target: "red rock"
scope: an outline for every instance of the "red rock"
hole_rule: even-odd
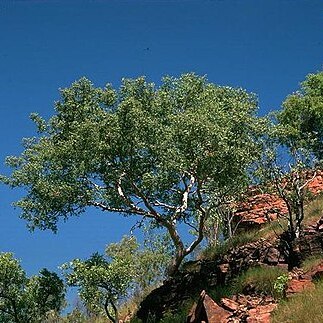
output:
[[[317,279],[323,277],[323,260],[322,262],[315,266],[305,273],[305,275],[311,277],[311,279]]]
[[[217,304],[211,297],[207,295],[205,291],[202,292],[197,303],[198,304],[194,304],[191,310],[186,322],[191,323],[199,323],[204,322],[213,323],[227,323],[228,319],[232,313],[224,309]]]
[[[269,305],[256,306],[258,307],[249,310],[248,312],[249,316],[247,319],[247,323],[270,323],[271,312],[277,307],[277,304],[267,304]]]
[[[315,287],[314,283],[307,279],[302,279],[298,280],[296,279],[292,279],[288,282],[286,292],[287,297],[289,297],[295,294],[303,291],[306,289],[314,289]]]
[[[237,310],[238,310],[239,306],[239,303],[235,302],[235,301],[228,298],[222,298],[221,300],[221,304],[225,309],[230,311],[233,312]]]
[[[239,203],[235,206],[237,210],[235,214],[238,223],[241,219],[241,225],[249,226],[253,224],[259,226],[269,221],[276,220],[279,214],[284,214],[288,213],[287,207],[284,201],[278,196],[274,194],[267,194],[269,193],[259,194],[258,187],[251,187],[248,193],[248,197],[245,202]],[[318,170],[314,179],[312,179],[313,175],[314,175],[313,171],[309,171],[307,175],[308,179],[310,180],[307,186],[310,192],[316,195],[323,191],[323,171]],[[320,223],[320,227],[321,233],[323,230],[323,223]]]
[[[228,318],[231,316],[231,313],[221,307],[213,300],[206,294],[204,300],[204,305],[207,317],[207,322],[210,323],[227,323]]]

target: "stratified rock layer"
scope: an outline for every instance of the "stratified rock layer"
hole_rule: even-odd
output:
[[[282,198],[274,194],[270,194],[266,193],[261,194],[256,186],[250,189],[249,196],[246,201],[239,204],[235,213],[235,221],[240,223],[240,227],[245,228],[256,227],[264,224],[271,221],[276,220],[279,214],[286,214],[288,210],[286,205]],[[314,175],[313,172],[308,172],[308,177],[310,181],[307,186],[309,190],[313,195],[317,195],[323,191],[323,171],[318,170],[315,177],[313,178]],[[323,224],[321,229],[323,230]]]

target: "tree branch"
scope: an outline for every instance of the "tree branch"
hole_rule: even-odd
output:
[[[136,207],[136,209],[132,209],[116,208],[108,206],[101,202],[94,201],[90,201],[87,203],[91,206],[93,206],[99,208],[104,211],[107,211],[120,213],[131,214],[135,214],[148,217],[153,217],[149,215],[146,211],[139,209],[141,208]]]
[[[202,192],[201,194],[201,188],[202,184],[201,181],[197,180],[197,186],[196,190],[198,199],[197,204],[197,208],[200,212],[199,219],[198,228],[197,233],[198,231],[198,235],[196,239],[191,243],[189,247],[185,249],[185,253],[188,254],[193,251],[196,246],[203,240],[204,236],[204,226],[207,215],[209,211],[209,208],[207,212],[202,206],[203,202]]]
[[[189,194],[195,182],[195,178],[192,174],[190,177],[190,180],[188,184],[187,185],[183,176],[183,182],[185,186],[185,190],[182,193],[182,203],[180,207],[176,208],[176,210],[174,214],[174,218],[177,219],[178,219],[181,214],[186,211],[186,210],[188,206],[188,200]]]

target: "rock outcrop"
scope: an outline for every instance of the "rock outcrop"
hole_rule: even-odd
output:
[[[271,312],[275,309],[277,305],[274,299],[268,296],[264,296],[236,295],[230,299],[231,298],[222,298],[220,304],[218,304],[207,295],[205,291],[202,291],[198,301],[192,308],[187,318],[187,323],[198,323],[202,322],[215,323],[245,322],[250,323],[269,323]]]
[[[258,227],[266,223],[271,221],[276,220],[279,214],[286,214],[288,210],[286,205],[282,198],[274,194],[264,193],[260,192],[256,186],[250,189],[249,195],[246,199],[246,201],[241,203],[237,205],[237,210],[234,215],[235,215],[235,222],[240,224],[238,225],[242,228]],[[317,195],[323,191],[323,171],[316,171],[316,175],[312,180],[313,175],[314,176],[313,172],[309,172],[308,175],[309,179],[312,179],[308,184],[308,189],[313,195]]]
[[[222,286],[229,283],[242,272],[253,266],[281,266],[287,269],[288,261],[283,245],[279,239],[270,241],[261,239],[256,242],[252,242],[242,246],[230,250],[225,254],[214,260],[201,260],[192,262],[186,271],[178,273],[178,275],[164,282],[163,285],[156,289],[143,300],[137,313],[137,317],[145,323],[151,314],[156,320],[161,319],[165,312],[176,312],[182,305],[186,301],[190,299],[196,299],[202,290],[214,289],[217,286]],[[308,227],[301,236],[295,243],[300,256],[300,261],[312,255],[322,255],[323,249],[323,234],[322,230],[323,216],[318,222]],[[311,282],[313,278],[323,274],[323,263],[312,272],[304,273],[297,276],[294,275],[291,280],[295,278],[299,282],[291,282],[289,286],[290,294],[297,292],[305,288],[313,286]],[[269,312],[266,311],[272,307],[262,307],[252,311],[247,315],[245,310],[242,315],[249,317],[249,322],[258,322],[256,316],[264,320]],[[237,311],[234,307],[242,305],[235,299],[227,300],[222,301],[220,306],[225,310],[231,312]],[[268,302],[263,302],[260,306],[267,306]],[[203,300],[201,307],[205,305]],[[305,283],[301,280],[307,280]],[[254,309],[254,307],[248,309]]]
[[[187,323],[198,323],[202,322],[213,323],[236,323],[240,322],[253,323],[270,323],[271,318],[271,314],[277,306],[277,303],[275,299],[269,296],[261,295],[243,295],[241,294],[235,295],[230,298],[222,298],[218,305],[205,291],[202,291],[198,300],[193,306],[187,318]],[[295,294],[300,293],[306,290],[310,290],[315,289],[315,285],[312,281],[323,276],[323,260],[314,266],[305,273],[298,268],[289,273],[289,280],[286,286],[285,291],[287,298],[293,297]]]
[[[176,276],[164,282],[164,284],[150,293],[141,304],[136,316],[146,322],[150,315],[158,320],[162,317],[166,310],[169,312],[175,311],[180,308],[183,302],[189,299],[195,298],[199,294],[201,290],[206,290],[220,285],[229,284],[231,280],[242,272],[255,265],[274,266],[279,265],[288,267],[283,253],[280,250],[278,241],[268,241],[261,238],[259,241],[250,243],[240,247],[231,249],[224,255],[214,260],[201,260],[193,262],[190,267],[194,269],[180,273]]]

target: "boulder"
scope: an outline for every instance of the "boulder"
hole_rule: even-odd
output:
[[[323,277],[323,260],[318,264],[316,265],[305,273],[305,275],[309,277],[313,280],[314,279],[318,279]]]
[[[194,304],[187,319],[186,323],[198,323],[202,322],[215,323],[227,323],[231,313],[218,305],[209,295],[207,295],[205,291],[202,291],[200,295],[199,299],[196,304]]]
[[[238,310],[240,305],[240,304],[231,299],[227,298],[222,298],[220,304],[221,302],[222,307],[227,310],[231,312],[234,312]]]
[[[280,253],[278,249],[273,247],[272,247],[268,248],[268,249],[264,259],[264,262],[271,265],[275,265],[278,264],[280,257]]]
[[[292,279],[288,281],[286,291],[286,296],[289,297],[290,297],[296,294],[297,293],[303,292],[305,290],[310,289],[314,289],[315,287],[314,283],[310,280],[306,279]]]
[[[277,304],[273,304],[275,303],[271,304],[265,305],[260,305],[255,308],[251,309],[248,311],[248,315],[249,315],[246,320],[247,323],[270,323],[271,312],[277,307]]]

